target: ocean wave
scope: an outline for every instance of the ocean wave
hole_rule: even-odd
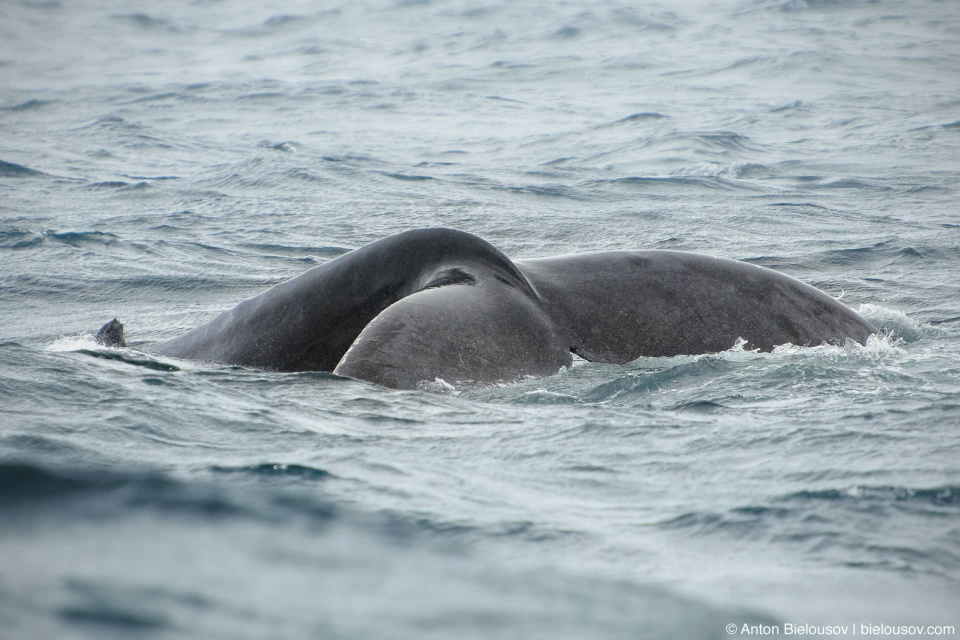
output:
[[[128,347],[109,347],[98,344],[93,333],[70,336],[62,336],[49,345],[45,349],[52,352],[75,352],[98,359],[119,362],[157,371],[175,372],[183,369],[169,360],[153,356]]]
[[[18,112],[27,111],[44,107],[51,104],[56,104],[56,100],[30,99],[23,102],[9,106],[0,107],[0,111]]]
[[[871,486],[857,485],[848,488],[798,492],[785,496],[782,500],[804,502],[828,501],[855,502],[864,505],[868,503],[889,504],[906,504],[915,503],[935,506],[960,507],[960,486],[948,485],[925,488],[917,488],[898,486]]]
[[[960,565],[960,548],[949,538],[947,521],[960,516],[960,488],[950,485],[923,488],[857,485],[849,488],[798,491],[760,504],[732,507],[724,511],[714,510],[689,511],[660,521],[656,526],[662,530],[714,540],[714,544],[724,544],[721,540],[746,540],[780,550],[789,549],[817,563],[841,567],[857,567],[898,573],[931,574],[949,577]],[[925,527],[927,536],[905,539],[899,533],[905,527]]]
[[[543,389],[535,389],[535,390],[524,392],[512,401],[518,404],[542,405],[575,404],[583,403],[581,399],[574,395]]]
[[[647,31],[670,33],[690,24],[690,20],[678,13],[668,10],[642,12],[636,7],[630,6],[612,10],[608,16],[609,20],[619,26],[624,25],[642,32]]]
[[[99,458],[97,453],[73,440],[50,434],[8,432],[7,435],[0,436],[0,442],[2,442],[3,460],[0,465],[9,464],[13,470],[8,472],[15,476],[18,472],[14,467],[22,466],[27,469],[32,469],[42,461],[56,461],[60,463],[70,463],[79,465],[92,466],[94,460]],[[31,461],[21,463],[15,462],[19,459]],[[10,420],[14,425],[18,421]]]
[[[701,386],[700,379],[714,386],[732,374],[736,379],[761,375],[767,388],[773,390],[782,385],[795,388],[798,376],[809,385],[818,380],[824,384],[847,375],[848,367],[864,363],[875,364],[906,355],[904,339],[885,326],[884,332],[868,337],[865,346],[849,339],[842,345],[799,346],[790,344],[776,346],[771,353],[748,349],[741,338],[728,350],[716,353],[655,358],[643,357],[624,365],[583,362],[546,378],[519,381],[496,388],[476,391],[468,387],[455,386],[455,394],[468,392],[471,398],[519,404],[611,404],[653,408],[651,401],[656,398],[656,410],[706,414],[737,410],[743,399],[729,388],[726,392],[740,398],[731,405],[718,398],[704,398],[700,392],[694,400],[685,395]],[[669,390],[681,395],[676,400],[662,395]],[[879,370],[876,375],[883,379],[885,374]],[[737,380],[736,385],[746,384]]]
[[[857,190],[867,192],[886,192],[894,190],[886,179],[881,180],[864,178],[850,177],[840,177],[827,179],[820,181],[816,188],[823,189],[846,189]]]
[[[584,185],[594,189],[627,188],[641,192],[659,193],[663,194],[704,190],[711,191],[729,191],[733,192],[754,191],[756,188],[742,181],[735,181],[719,175],[706,176],[694,175],[676,175],[672,176],[632,176],[588,181]]]
[[[17,250],[29,248],[39,245],[43,242],[43,235],[24,229],[12,229],[8,230],[0,230],[0,248],[7,249]]]
[[[80,188],[87,189],[97,190],[104,189],[119,189],[134,186],[134,184],[123,181],[102,181],[104,182],[88,183]],[[138,183],[145,186],[147,183]]]
[[[0,231],[0,248],[4,248],[16,250],[30,248],[35,248],[45,243],[61,244],[79,248],[98,245],[103,246],[113,245],[119,241],[119,236],[113,233],[96,231],[67,231],[61,232],[50,230],[36,232],[24,229],[15,229],[11,230]]]
[[[133,635],[168,633],[193,637],[222,634],[267,636],[280,630],[295,637],[487,638],[493,636],[573,638],[621,638],[656,621],[649,638],[713,638],[725,624],[774,623],[766,616],[712,606],[659,587],[529,562],[508,562],[496,554],[476,555],[459,543],[481,538],[536,546],[553,541],[580,547],[580,535],[547,530],[529,521],[506,521],[483,528],[422,518],[412,514],[362,513],[345,510],[310,491],[176,481],[155,473],[54,470],[15,464],[0,464],[0,501],[9,517],[0,520],[0,545],[28,582],[6,580],[9,570],[0,574],[0,612],[12,629],[55,628],[59,635]]]
[[[296,158],[289,143],[280,143],[279,148],[287,153],[268,156],[259,155],[239,161],[215,167],[195,179],[194,185],[205,190],[225,191],[231,193],[235,190],[245,191],[264,188],[300,193],[303,189],[317,185],[329,184],[343,174],[353,175],[354,169],[346,163],[330,166],[325,163],[331,161],[324,157],[318,164],[316,156]],[[285,145],[291,149],[282,149]],[[302,146],[295,149],[302,150]]]
[[[9,162],[0,160],[0,178],[18,178],[44,176],[44,173],[19,164]]]
[[[735,131],[725,130],[692,130],[690,131],[677,131],[654,137],[645,142],[649,145],[683,147],[704,152],[718,152],[723,153],[749,151],[760,151],[763,147],[747,135]]]
[[[847,10],[855,8],[859,6],[881,4],[876,0],[771,0],[768,4],[767,8],[790,13],[795,12],[809,12],[826,11]]]
[[[486,188],[510,193],[535,196],[539,198],[546,198],[567,199],[577,201],[582,201],[590,199],[581,189],[564,184],[559,183],[540,185],[522,185],[497,183],[491,181],[486,184]]]
[[[257,146],[259,147],[272,149],[289,153],[293,153],[299,151],[303,146],[299,143],[294,141],[272,142],[268,140],[262,140]]]
[[[653,120],[659,120],[669,118],[670,116],[655,112],[637,112],[619,119],[614,122],[599,126],[609,126]]]
[[[766,179],[779,177],[782,175],[777,168],[760,163],[754,162],[733,163],[731,164],[711,162],[703,162],[685,166],[670,173],[676,176],[725,177],[737,179]]]
[[[697,534],[707,535],[720,531],[736,530],[754,537],[765,537],[771,533],[770,528],[774,523],[793,522],[799,530],[808,522],[813,530],[835,518],[843,521],[843,513],[849,508],[850,517],[857,513],[875,517],[889,517],[888,509],[906,510],[916,516],[927,514],[942,516],[950,514],[960,515],[960,487],[949,485],[926,488],[916,488],[897,486],[869,486],[857,485],[840,489],[804,490],[782,496],[766,504],[734,507],[726,511],[702,511],[688,512],[659,521],[658,526],[667,529],[687,529]],[[846,535],[856,536],[856,531],[844,531]],[[830,508],[830,512],[820,511],[821,505]],[[820,513],[820,519],[811,518],[812,513]]]
[[[832,249],[815,254],[817,258],[814,264],[819,265],[845,266],[860,265],[865,266],[869,265],[886,266],[897,264],[904,264],[912,262],[937,260],[945,256],[941,250],[900,244],[897,240],[883,240],[867,246],[856,246],[839,249]]]
[[[388,509],[368,512],[345,511],[315,491],[323,483],[338,478],[325,470],[302,465],[265,463],[243,466],[214,465],[206,469],[213,474],[209,480],[185,480],[155,470],[135,471],[104,467],[100,469],[41,465],[15,462],[0,462],[0,504],[9,509],[49,510],[52,503],[72,502],[75,516],[97,518],[106,516],[122,518],[139,509],[206,517],[237,517],[270,523],[292,519],[326,522],[336,519],[350,522],[394,540],[431,539],[464,545],[486,540],[505,538],[536,542],[583,536],[577,531],[549,529],[531,521],[502,521],[484,525],[447,520]],[[96,512],[87,514],[83,504],[97,503]]]
[[[94,136],[107,143],[104,149],[113,149],[117,147],[140,150],[151,150],[162,153],[166,151],[195,152],[203,150],[203,143],[190,136],[179,136],[167,130],[135,121],[131,121],[119,116],[104,116],[74,127],[69,131],[80,132],[85,136]]]
[[[336,477],[328,471],[318,468],[298,464],[278,463],[262,463],[238,467],[232,466],[223,466],[217,465],[210,467],[210,470],[217,474],[227,475],[246,476],[257,478],[274,478],[297,479],[316,481],[321,481]]]
[[[4,462],[0,464],[0,502],[8,507],[27,504],[34,504],[45,500],[62,498],[91,491],[114,488],[123,482],[116,474],[87,471],[79,474],[53,471],[33,464]]]
[[[711,400],[694,400],[679,403],[669,407],[668,410],[677,411],[691,411],[697,413],[713,413],[731,408],[719,402]]]
[[[682,386],[686,380],[708,376],[713,377],[728,371],[741,362],[770,355],[745,349],[746,341],[740,340],[730,349],[721,353],[657,358],[642,357],[626,365],[602,365],[601,373],[606,373],[609,379],[581,390],[578,395],[582,402],[591,403],[621,402],[635,399],[666,388]],[[589,364],[580,369],[585,373],[598,365]]]
[[[897,349],[896,340],[900,339],[908,343],[915,342],[923,336],[924,330],[922,325],[899,310],[869,303],[860,304],[858,312],[881,331],[881,335],[875,343],[878,350],[886,347]],[[869,341],[868,347],[872,345]]]
[[[85,355],[104,360],[119,362],[157,371],[174,372],[180,371],[182,367],[154,358],[134,355],[140,353],[133,350],[102,347],[98,349],[77,349],[76,351]],[[65,350],[63,348],[50,350]]]
[[[579,162],[588,166],[600,166],[618,171],[621,176],[635,167],[652,166],[675,167],[681,163],[686,166],[703,166],[765,164],[763,160],[770,147],[741,132],[725,129],[699,129],[679,130],[665,125],[663,120],[653,120],[653,129],[638,138],[635,132],[631,139],[612,143],[604,143],[604,139],[613,132],[596,136],[597,140],[580,146],[593,153],[578,155]],[[565,134],[559,139],[570,140],[570,134]],[[554,141],[546,139],[540,140],[539,144]],[[711,173],[718,173],[715,168]]]
[[[306,495],[287,496],[266,491],[254,493],[233,486],[199,482],[186,483],[156,471],[124,471],[106,467],[99,469],[84,468],[46,467],[26,463],[0,462],[0,503],[9,508],[45,510],[50,502],[72,501],[75,516],[82,518],[127,517],[132,510],[147,509],[205,517],[243,516],[249,518],[271,520],[278,517],[329,520],[334,514],[329,502]]]
[[[380,171],[378,173],[384,176],[404,181],[415,181],[413,182],[432,180],[437,180],[434,177],[426,175],[408,174],[396,172]]]
[[[331,259],[338,257],[350,251],[350,247],[336,246],[306,246],[286,245],[267,243],[240,243],[238,247],[252,250],[258,254],[266,257],[277,256],[302,260],[315,260],[315,256]]]
[[[295,31],[308,28],[322,22],[337,18],[342,13],[339,8],[324,10],[318,10],[308,14],[278,14],[267,17],[260,24],[228,30],[226,35],[233,37],[263,38],[280,34],[288,35]]]
[[[112,16],[114,20],[121,21],[145,30],[157,30],[171,32],[179,32],[181,29],[165,19],[156,18],[144,13],[133,13],[131,14],[122,14]]]

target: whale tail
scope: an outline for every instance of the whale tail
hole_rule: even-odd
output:
[[[96,342],[101,345],[108,347],[126,347],[123,330],[123,324],[120,323],[116,317],[114,319],[102,326],[95,337]]]

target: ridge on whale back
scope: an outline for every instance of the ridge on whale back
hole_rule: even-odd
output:
[[[623,363],[642,357],[720,352],[744,338],[747,348],[768,351],[783,343],[810,346],[854,340],[863,344],[875,328],[842,303],[815,288],[776,271],[741,262],[676,251],[617,251],[512,261],[488,242],[468,233],[440,228],[408,231],[381,239],[312,269],[236,306],[197,328],[154,349],[160,355],[281,371],[327,371],[396,388],[414,388],[422,381],[491,383],[552,374],[572,362],[571,352],[589,361]],[[105,344],[123,344],[122,326],[115,319],[102,328],[97,340]]]

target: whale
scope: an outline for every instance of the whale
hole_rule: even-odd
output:
[[[489,384],[551,375],[572,364],[574,355],[591,362],[622,364],[641,358],[717,353],[742,343],[745,349],[771,351],[779,345],[863,344],[877,329],[837,299],[786,274],[740,261],[668,250],[622,250],[513,261],[481,237],[451,228],[414,229],[380,239],[307,271],[235,306],[187,333],[155,346],[151,351],[162,356],[283,372],[322,371],[398,389],[411,389],[439,379],[451,384]],[[125,344],[122,325],[115,319],[103,326],[96,339],[107,346]]]

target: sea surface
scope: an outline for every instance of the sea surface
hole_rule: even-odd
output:
[[[346,2],[9,0],[0,4],[0,638],[65,638],[724,638],[809,625],[803,635],[896,636],[911,624],[952,638],[960,627],[960,4],[954,0],[529,1],[525,2],[399,0]],[[515,259],[616,249],[675,249],[737,259],[791,274],[837,297],[881,328],[867,343],[752,352],[737,344],[720,354],[638,360],[623,366],[578,362],[554,376],[477,389],[439,383],[419,391],[396,391],[323,373],[283,374],[155,357],[150,349],[285,279],[391,233],[429,225],[477,233]],[[91,335],[115,315],[126,325],[128,349],[101,349]]]

